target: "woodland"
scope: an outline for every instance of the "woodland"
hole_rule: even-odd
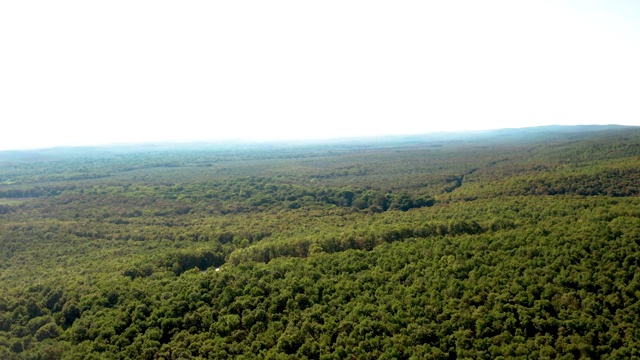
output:
[[[309,143],[150,144],[0,152],[0,359],[521,359],[640,358],[640,127],[615,126],[563,126],[432,135],[354,139]]]

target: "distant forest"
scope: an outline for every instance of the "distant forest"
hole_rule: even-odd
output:
[[[308,143],[157,144],[0,152],[0,359],[475,359],[519,359],[640,358],[640,127],[611,126],[536,127],[532,128],[430,135],[387,137]]]

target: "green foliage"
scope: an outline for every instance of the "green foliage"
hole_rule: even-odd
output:
[[[273,147],[265,146],[64,150],[0,155],[0,359],[50,359],[307,358],[311,359],[580,358],[640,358],[640,200],[637,186],[640,182],[640,134],[636,128],[613,128],[583,128],[549,133],[526,130],[444,141],[415,138],[366,143]]]

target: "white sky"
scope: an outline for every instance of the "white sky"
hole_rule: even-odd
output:
[[[640,125],[640,0],[518,1],[433,1],[265,0],[147,1],[125,0],[91,1],[15,1],[0,1],[0,149],[147,141],[226,139],[302,139],[562,124],[617,124]]]

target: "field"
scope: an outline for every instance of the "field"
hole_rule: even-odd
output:
[[[640,358],[640,127],[577,126],[304,143],[170,144],[56,149],[0,153],[0,359],[193,359],[227,358],[304,359],[603,358]]]

